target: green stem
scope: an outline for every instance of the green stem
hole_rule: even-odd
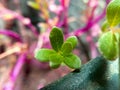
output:
[[[119,90],[120,90],[120,33],[119,33],[118,46],[118,50],[119,48],[118,53],[119,57],[118,58],[119,62],[118,60],[119,64],[118,62],[119,66],[119,75],[118,73],[119,77]]]

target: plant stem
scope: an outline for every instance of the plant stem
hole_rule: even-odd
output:
[[[106,13],[106,8],[107,7],[104,8],[102,13],[96,17],[93,18],[93,13],[92,15],[88,21],[85,27],[81,28],[78,29],[71,33],[75,34],[73,35],[79,36],[85,32],[89,31],[92,26],[94,26],[95,23],[98,23],[101,19],[105,17]],[[110,1],[111,0],[106,0],[106,5],[107,6]],[[93,9],[93,10],[92,14],[95,10]],[[95,8],[97,7],[93,7]]]
[[[27,53],[22,53],[19,57],[16,64],[10,74],[10,76],[9,80],[5,85],[3,89],[4,90],[14,90],[15,84],[16,81],[21,69],[22,69],[22,67],[26,61],[26,59]]]
[[[26,60],[26,58],[27,54],[25,53],[24,53],[20,55],[17,61],[15,66],[14,67],[13,71],[11,73],[11,78],[15,83],[15,79],[16,81],[18,74],[19,76],[20,71]]]
[[[118,46],[118,57],[119,55],[118,59],[119,61],[118,62],[119,70],[118,74],[119,72],[118,76],[119,74],[119,84],[118,82],[119,86],[119,90],[120,88],[120,33],[119,33]]]
[[[19,13],[17,12],[15,12],[11,10],[5,8],[1,9],[0,8],[0,12],[2,13],[0,16],[1,18],[2,16],[2,14],[10,14],[14,16],[12,17],[18,20],[23,24],[27,26],[28,26],[29,29],[33,32],[34,36],[38,37],[39,33],[38,34],[37,30],[33,24],[32,24],[30,19],[28,18],[27,17],[28,21],[27,23],[22,22],[26,19],[26,18]]]
[[[58,14],[59,19],[58,22],[56,26],[58,26],[58,27],[64,27],[64,34],[68,34],[69,31],[69,29],[68,29],[68,8],[70,3],[70,0],[59,0],[60,1],[60,4],[62,6],[63,9],[62,9],[62,11],[60,11],[60,13]],[[62,18],[63,18],[63,19]],[[62,20],[61,20],[62,19]]]
[[[0,34],[8,36],[13,38],[20,42],[22,42],[22,40],[19,34],[16,33],[11,30],[1,30],[0,28]]]
[[[88,62],[90,59],[89,53],[87,47],[83,42],[80,37],[77,37],[80,44],[79,47],[81,45],[82,48],[80,48],[80,52],[82,50],[84,53],[87,59]]]

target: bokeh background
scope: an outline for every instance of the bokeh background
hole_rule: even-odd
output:
[[[64,38],[73,35],[77,36],[78,40],[78,44],[74,51],[73,52],[81,58],[82,64],[83,64],[87,63],[90,59],[94,58],[99,55],[99,53],[97,47],[97,41],[102,32],[100,31],[102,31],[101,27],[105,18],[106,8],[106,7],[110,0],[0,0],[0,90],[36,90],[60,78],[67,74],[73,70],[69,68],[66,66],[62,66],[57,69],[52,69],[50,68],[48,63],[44,63],[40,62],[34,58],[34,55],[35,51],[41,48],[51,48],[49,40],[49,31],[50,33],[52,27],[55,26],[59,27],[63,30],[64,36]]]

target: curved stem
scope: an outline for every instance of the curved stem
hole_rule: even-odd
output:
[[[78,29],[73,32],[72,33],[77,36],[78,36],[84,33],[85,32],[89,31],[92,26],[94,26],[94,24],[99,22],[101,19],[105,17],[106,13],[106,9],[107,8],[105,7],[102,13],[92,20],[91,19],[89,20],[88,21],[85,27]],[[111,0],[106,0],[106,6],[108,6],[107,5],[110,1]]]
[[[20,42],[23,42],[20,36],[16,33],[11,30],[0,30],[0,34],[2,34],[13,38]]]

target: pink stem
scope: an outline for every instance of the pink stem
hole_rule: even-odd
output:
[[[15,81],[20,72],[21,69],[25,62],[27,54],[25,53],[24,53],[20,55],[15,66],[14,67],[11,73],[11,78],[14,82]]]
[[[22,42],[22,40],[20,36],[16,33],[11,30],[0,30],[0,34],[2,34],[13,38],[20,42]]]
[[[6,84],[4,87],[4,90],[14,90],[14,86],[17,78],[23,65],[24,65],[26,59],[26,55],[28,54],[24,53],[20,55],[15,66],[14,67],[11,73],[10,79]]]
[[[18,19],[20,22],[23,22],[24,20],[25,19],[22,15],[18,13],[5,8],[4,9],[0,9],[0,11],[3,15],[9,13],[14,15],[14,18]],[[38,33],[39,34],[36,29],[32,24],[30,20],[29,18],[29,20],[30,22],[26,24],[32,31],[35,36],[38,37]],[[0,15],[1,18],[3,16],[1,15]],[[24,24],[25,23],[23,23],[23,24]]]
[[[38,37],[39,34],[36,29],[32,24],[29,18],[29,22],[30,23],[24,24],[30,28],[35,36]],[[16,14],[16,18],[20,21],[23,21],[24,19],[24,17],[18,14],[17,16]]]
[[[101,19],[105,17],[106,11],[106,7],[105,7],[102,13],[97,17],[93,20],[88,21],[87,25],[84,27],[77,30],[75,30],[74,35],[78,36],[83,33],[89,31],[87,30],[91,30],[90,29],[94,24],[99,22]]]
[[[62,10],[60,14],[59,12],[58,18],[59,16],[59,20],[57,24],[58,27],[62,27],[63,24],[65,29],[64,33],[67,34],[69,32],[68,27],[68,18],[67,20],[68,16],[68,9],[70,0],[59,0],[61,5],[63,9]],[[62,22],[61,19],[61,18],[63,18]],[[67,6],[66,4],[67,1]]]

